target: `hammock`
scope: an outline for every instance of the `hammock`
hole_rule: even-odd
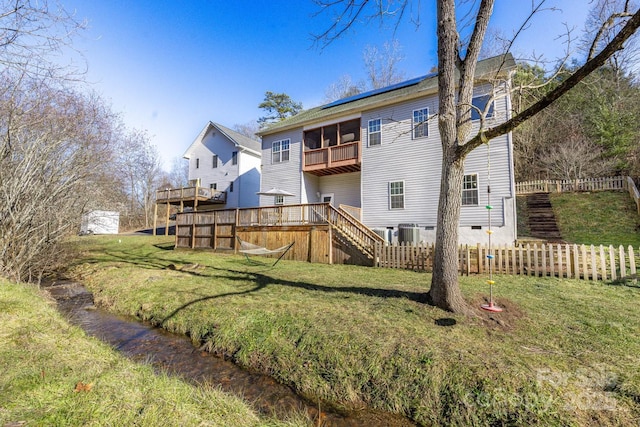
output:
[[[247,242],[243,241],[237,236],[236,236],[240,246],[239,252],[243,253],[247,259],[247,261],[252,262],[247,255],[267,255],[276,254],[282,252],[280,256],[273,265],[274,266],[280,261],[293,245],[294,245],[295,241],[290,244],[281,247],[276,249],[271,250],[265,247],[263,247]]]

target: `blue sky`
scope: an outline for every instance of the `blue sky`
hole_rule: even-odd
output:
[[[324,49],[314,47],[312,35],[322,32],[330,23],[330,14],[313,15],[319,10],[311,0],[268,1],[258,0],[247,2],[208,0],[61,0],[66,9],[75,12],[77,19],[87,19],[89,28],[74,44],[87,61],[90,86],[103,96],[122,117],[128,128],[146,129],[168,168],[175,157],[180,157],[209,120],[231,127],[257,119],[264,113],[257,106],[263,99],[265,91],[284,92],[307,108],[319,105],[323,100],[326,88],[348,72],[354,80],[364,80],[362,53],[366,45],[379,46],[393,38],[391,25],[381,26],[378,21],[360,25]],[[562,56],[562,41],[555,38],[564,32],[565,23],[580,36],[589,6],[589,0],[548,0],[548,6],[560,7],[562,11],[545,11],[536,17],[515,48],[515,55],[544,54],[548,60]],[[405,58],[399,65],[408,78],[424,75],[436,64],[435,13],[430,0],[423,0],[419,28],[407,22],[400,26],[396,34]],[[492,25],[508,36],[521,24],[531,7],[531,0],[497,0]]]

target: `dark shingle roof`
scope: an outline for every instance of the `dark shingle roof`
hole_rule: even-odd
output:
[[[241,147],[250,149],[259,153],[261,152],[261,142],[252,139],[220,124],[211,122],[218,130],[226,135],[230,140],[235,142]]]
[[[340,100],[328,104],[303,111],[294,116],[273,124],[261,130],[258,134],[262,136],[306,125],[312,123],[343,115],[357,113],[377,106],[394,103],[409,98],[414,98],[438,92],[438,74],[431,74],[420,78],[415,78],[405,82]],[[493,78],[515,68],[515,62],[511,54],[506,54],[479,61],[476,68],[476,79],[480,80]]]
[[[220,124],[209,121],[193,142],[188,148],[183,155],[184,158],[189,158],[192,150],[195,145],[201,143],[204,137],[210,129],[215,128],[231,142],[237,146],[251,151],[255,156],[261,156],[261,142],[252,139]]]

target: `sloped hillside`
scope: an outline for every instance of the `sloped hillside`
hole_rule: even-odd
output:
[[[568,242],[581,244],[628,245],[640,248],[640,217],[637,213],[635,205],[627,193],[610,191],[600,192],[570,193],[552,194],[550,196],[555,216],[563,239]],[[529,213],[526,204],[526,196],[517,196],[518,222],[518,238],[532,237],[528,225]]]

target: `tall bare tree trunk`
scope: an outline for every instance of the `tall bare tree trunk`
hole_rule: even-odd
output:
[[[464,170],[463,160],[455,160],[455,149],[449,148],[449,152],[444,154],[442,168],[436,241],[434,257],[432,282],[429,294],[432,303],[438,307],[454,312],[467,312],[468,308],[463,298],[458,285],[458,232],[461,203],[460,203]]]

